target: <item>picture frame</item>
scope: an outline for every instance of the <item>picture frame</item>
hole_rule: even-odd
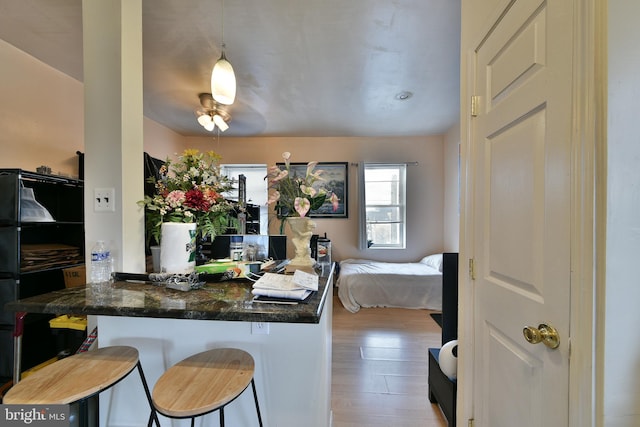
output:
[[[313,218],[348,218],[348,162],[319,162],[315,168],[316,171],[322,170],[324,180],[316,183],[313,188],[317,188],[323,187],[327,190],[335,193],[339,200],[337,209],[334,213],[332,204],[328,198],[320,208],[310,211],[307,216]],[[295,163],[291,162],[289,170],[291,175],[305,176],[308,163]],[[279,219],[287,216],[285,212],[277,210],[277,215]],[[279,168],[284,169],[286,163],[275,163]]]

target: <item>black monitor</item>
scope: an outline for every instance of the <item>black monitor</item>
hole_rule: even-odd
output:
[[[283,260],[287,258],[287,253],[286,249],[287,239],[286,235],[268,235],[268,258],[276,260]],[[229,257],[230,241],[231,235],[220,235],[215,237],[211,245],[209,254],[206,254],[212,259],[221,259]]]

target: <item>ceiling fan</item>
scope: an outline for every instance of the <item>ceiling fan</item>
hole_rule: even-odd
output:
[[[201,93],[199,96],[201,107],[195,111],[198,123],[203,126],[206,130],[211,131],[215,130],[216,126],[222,132],[226,131],[229,127],[228,123],[231,118],[230,114],[226,111],[225,106],[215,101],[211,93]]]

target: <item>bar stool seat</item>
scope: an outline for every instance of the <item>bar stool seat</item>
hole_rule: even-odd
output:
[[[112,386],[128,375],[133,369],[138,368],[148,400],[151,406],[150,393],[141,366],[137,349],[127,346],[112,346],[73,355],[50,364],[30,375],[13,386],[5,395],[3,399],[3,404],[68,404],[84,400]]]
[[[160,413],[171,418],[191,418],[193,426],[194,418],[218,410],[220,411],[220,425],[224,426],[224,407],[238,397],[251,383],[260,427],[262,422],[257,397],[254,379],[254,361],[251,355],[243,350],[230,348],[222,348],[205,351],[189,357],[170,367],[158,380],[153,388],[152,397],[153,406]]]

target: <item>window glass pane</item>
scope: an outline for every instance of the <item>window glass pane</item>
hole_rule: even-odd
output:
[[[406,165],[402,164],[392,165],[365,165],[364,172],[364,185],[366,210],[364,219],[365,224],[363,232],[366,232],[366,242],[368,248],[405,248],[405,189]]]
[[[401,211],[399,207],[375,207],[367,206],[366,210],[367,212],[367,222],[398,222],[402,220],[401,215],[400,216]]]
[[[372,184],[367,183],[365,189],[367,196],[367,204],[385,205],[394,204],[399,204],[399,199],[400,193],[396,185],[380,185],[380,183]]]
[[[267,200],[267,182],[263,179],[266,175],[267,169],[267,165],[221,165],[221,172],[235,181],[234,189],[225,196],[230,199],[237,200],[238,196],[237,185],[237,181],[240,174],[246,175],[246,191],[247,203],[258,205],[264,205]]]
[[[401,245],[401,231],[400,224],[376,224],[368,223],[368,231],[367,235],[372,243],[371,247],[380,246],[397,246]]]
[[[267,172],[267,165],[241,165],[225,164],[220,166],[222,173],[235,181],[234,190],[223,196],[233,201],[238,199],[238,178],[241,173],[246,176],[246,198],[248,204],[256,205],[260,207],[260,234],[268,234],[268,209],[265,207],[268,196],[267,182],[264,178]]]

